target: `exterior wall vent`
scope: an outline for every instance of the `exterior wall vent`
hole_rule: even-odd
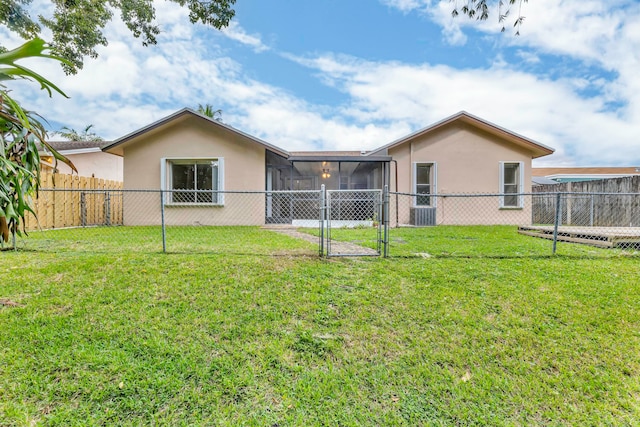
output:
[[[410,210],[410,224],[416,226],[436,226],[436,207],[412,207]]]

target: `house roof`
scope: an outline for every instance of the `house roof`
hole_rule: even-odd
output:
[[[545,185],[558,184],[558,182],[550,179],[543,176],[532,176],[531,180],[534,185]]]
[[[564,176],[569,175],[578,175],[582,176],[589,175],[640,175],[640,167],[544,167],[540,168],[532,168],[532,176],[542,176],[546,177],[560,175]]]
[[[290,155],[287,151],[241,131],[219,121],[199,113],[189,108],[183,108],[183,109],[139,129],[114,141],[110,144],[102,148],[102,150],[114,154],[123,155],[122,149],[122,145],[154,129],[185,116],[190,115],[204,120],[214,126],[217,126],[241,136],[266,148],[282,156],[287,157]]]
[[[366,155],[375,155],[383,151],[396,147],[416,138],[425,135],[445,126],[455,122],[462,122],[504,139],[510,142],[528,149],[532,152],[532,157],[537,158],[551,154],[556,150],[494,124],[471,114],[465,111],[461,111],[440,121],[394,141],[370,152]]]
[[[47,141],[54,149],[58,150],[71,150],[80,149],[97,148],[101,148],[110,144],[110,141]]]
[[[507,141],[530,150],[533,158],[540,157],[554,153],[554,149],[539,143],[482,119],[464,111],[460,112],[372,151],[302,151],[290,152],[241,131],[219,121],[199,113],[189,108],[184,108],[172,114],[139,129],[112,142],[106,142],[100,147],[103,151],[122,156],[123,152],[123,145],[150,131],[180,118],[188,115],[200,118],[213,125],[227,130],[258,144],[275,153],[293,161],[388,161],[387,150],[405,143],[415,138],[429,133],[454,122],[462,122],[502,138]]]

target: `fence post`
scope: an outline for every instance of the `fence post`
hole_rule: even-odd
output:
[[[594,194],[591,194],[590,209],[590,226],[593,226],[594,224]]]
[[[81,213],[80,211],[81,219],[81,226],[84,227],[86,226],[87,218],[86,194],[86,193],[81,191],[80,196],[80,205]]]
[[[324,237],[325,219],[326,215],[325,210],[326,206],[325,191],[325,184],[322,184],[320,192],[320,204],[319,208],[320,212],[319,211],[320,221],[320,242],[319,255],[322,257],[324,254]]]
[[[556,212],[554,224],[553,241],[553,248],[552,253],[554,254],[556,253],[557,239],[559,222],[561,221],[561,193],[556,193]]]
[[[106,191],[105,194],[105,208],[104,206],[105,212],[105,224],[108,226],[112,225],[111,224],[111,213],[110,200],[111,196],[109,191]]]
[[[389,207],[390,200],[389,189],[388,185],[384,185],[383,202],[383,255],[385,259],[389,257]]]
[[[325,240],[325,256],[331,256],[331,219],[332,215],[331,208],[331,203],[332,203],[330,195],[326,190],[325,192],[325,205],[324,214],[326,223]]]
[[[166,239],[165,218],[165,203],[164,198],[165,200],[164,190],[160,190],[161,213],[161,218],[162,238],[162,242],[163,252],[166,253]]]

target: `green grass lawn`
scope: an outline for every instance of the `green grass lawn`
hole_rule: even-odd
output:
[[[263,231],[259,227],[225,226],[212,227],[206,226],[170,226],[166,227],[165,244],[167,253],[182,253],[191,254],[196,253],[219,254],[250,255],[260,254],[265,255],[284,253],[291,255],[318,255],[318,246],[302,240],[288,238],[279,234]],[[19,239],[16,245],[19,249],[38,252],[75,253],[112,253],[127,252],[158,253],[163,251],[163,239],[161,226],[115,226],[113,227],[95,227],[34,231],[24,238]]]
[[[476,258],[491,257],[514,258],[549,257],[552,253],[553,242],[550,240],[517,234],[517,226],[439,226],[435,227],[411,228],[389,228],[389,256],[394,257],[423,257],[427,256],[444,257],[471,257]],[[562,242],[558,242],[556,253],[579,258],[633,256],[637,256],[639,252],[633,249],[604,249],[586,245]],[[376,249],[377,230],[373,228],[357,228],[355,229],[336,229],[331,231],[331,238],[335,240],[346,241]],[[319,231],[308,229],[307,232],[316,235]]]
[[[480,235],[495,234],[496,240],[472,239],[475,229],[462,227],[412,234],[410,229],[393,231],[398,258],[320,259],[313,244],[255,228],[220,228],[200,235],[204,240],[215,238],[220,252],[188,254],[188,248],[164,255],[156,245],[149,252],[123,251],[117,237],[106,238],[94,230],[96,242],[88,246],[76,235],[61,233],[25,250],[0,252],[0,425],[406,425],[640,425],[640,259],[634,253],[609,251],[567,244],[559,246],[559,256],[550,256],[550,242],[495,229],[476,230]],[[435,255],[429,259],[410,255],[423,252]],[[505,247],[522,251],[509,257]],[[139,246],[145,245],[145,232],[141,230]]]

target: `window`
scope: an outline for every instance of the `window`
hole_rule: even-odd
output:
[[[523,197],[521,194],[523,191],[523,186],[524,176],[523,178],[524,168],[522,162],[501,162],[500,173],[501,181],[500,185],[501,200],[501,207],[510,208],[519,208],[523,207]]]
[[[436,163],[414,163],[414,193],[416,194],[415,201],[415,206],[435,206],[435,198],[431,196],[436,194]]]
[[[171,191],[166,194],[166,202],[172,204],[223,204],[222,194],[217,192],[222,190],[222,159],[164,159],[163,166],[163,181],[166,184],[164,188]]]

